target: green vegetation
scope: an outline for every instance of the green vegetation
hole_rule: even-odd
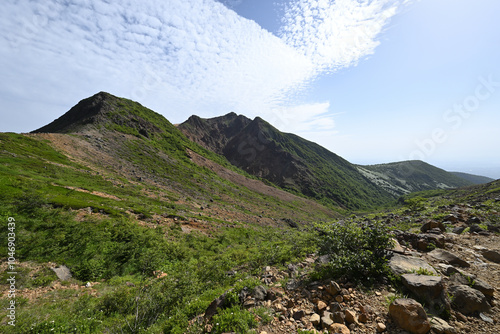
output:
[[[419,275],[432,276],[437,276],[436,274],[429,270],[425,268],[418,268],[420,269],[416,270],[415,269],[410,272],[411,273]]]
[[[347,222],[341,221],[336,223],[325,223],[317,224],[317,228],[321,229],[320,238],[320,244],[319,255],[329,255],[330,260],[329,264],[323,269],[323,275],[327,276],[336,277],[346,276],[351,279],[370,283],[370,281],[386,275],[388,270],[386,255],[386,249],[391,247],[391,237],[386,227],[378,223],[371,226],[359,224],[355,222]]]
[[[405,200],[404,202],[405,204],[409,209],[410,210],[414,212],[421,211],[425,208],[424,202],[426,201],[425,198],[424,198],[417,196],[418,197],[413,197]]]
[[[121,331],[132,334],[147,329],[153,332],[184,333],[188,325],[188,321],[205,310],[213,299],[232,287],[236,294],[245,287],[253,288],[259,281],[245,279],[247,275],[258,271],[265,265],[281,265],[298,260],[314,250],[314,233],[306,231],[302,232],[292,229],[281,230],[256,226],[232,228],[222,228],[211,237],[196,233],[184,234],[173,228],[160,228],[152,229],[140,226],[126,217],[97,219],[89,218],[77,221],[73,212],[51,206],[41,198],[32,199],[39,204],[26,211],[22,199],[4,202],[0,211],[0,220],[6,221],[9,216],[16,216],[19,245],[15,253],[23,264],[32,261],[41,263],[50,261],[70,267],[78,284],[82,285],[87,281],[105,281],[95,286],[99,293],[94,297],[71,290],[56,291],[51,299],[57,300],[47,308],[47,300],[43,298],[33,303],[27,303],[19,308],[16,332],[36,333],[55,332],[66,333]],[[214,330],[221,333],[230,330],[243,331],[256,325],[254,318],[257,314],[263,321],[270,321],[264,309],[253,315],[234,302],[231,307],[220,312],[213,320]],[[27,287],[48,286],[55,278],[53,272],[42,269]],[[160,270],[168,274],[164,278],[154,279],[154,270]],[[239,274],[231,277],[225,273],[236,268]],[[7,231],[3,225],[1,232],[4,237]],[[28,272],[23,272],[22,277],[29,277]],[[135,284],[124,284],[128,279]],[[0,256],[5,257],[5,248]]]

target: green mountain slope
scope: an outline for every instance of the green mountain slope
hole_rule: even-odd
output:
[[[360,173],[355,166],[337,155],[312,142],[306,140],[295,135],[281,132],[262,119],[258,117],[252,121],[232,113],[222,117],[210,119],[202,119],[193,116],[179,127],[188,137],[214,151],[223,153],[226,158],[234,165],[253,175],[264,178],[286,190],[300,193],[325,203],[340,205],[349,209],[364,209],[384,204],[393,199],[391,195],[381,188],[373,184]],[[220,131],[218,130],[230,126],[236,124],[230,131]]]
[[[395,195],[399,196],[413,192],[436,189],[448,189],[472,185],[472,182],[457,176],[451,173],[421,161],[403,161],[393,163],[364,166],[358,166],[358,170],[374,183]]]
[[[110,174],[110,178],[119,183],[126,183],[130,185],[134,182],[138,182],[144,190],[153,193],[159,198],[171,198],[178,202],[194,201],[185,204],[194,208],[192,215],[199,215],[199,207],[205,206],[212,201],[220,200],[222,206],[232,202],[244,202],[263,205],[278,211],[277,207],[287,206],[298,211],[294,218],[302,220],[315,214],[309,208],[305,211],[299,209],[311,207],[311,203],[298,197],[287,195],[277,189],[273,189],[257,180],[248,180],[245,173],[232,165],[223,157],[191,141],[165,118],[135,102],[106,93],[101,92],[91,97],[83,100],[65,114],[50,124],[37,130],[30,136],[32,140],[46,140],[65,154],[92,171],[99,171],[99,175]],[[59,186],[88,189],[95,188],[85,184],[73,183],[69,180]],[[334,213],[315,204],[316,208],[328,216]],[[291,200],[286,203],[281,203],[284,196]],[[237,200],[231,198],[234,193],[241,197]],[[94,189],[107,193],[107,189]],[[252,183],[252,190],[245,186]],[[168,206],[175,206],[169,200]],[[159,215],[163,210],[157,208]],[[212,170],[207,167],[209,161]],[[262,194],[271,193],[271,197]],[[231,176],[231,181],[224,177]],[[116,207],[122,207],[121,203]],[[219,173],[214,172],[215,168]]]
[[[461,178],[471,182],[474,184],[483,184],[488,183],[494,181],[494,179],[488,177],[477,175],[467,173],[459,172],[449,172]]]

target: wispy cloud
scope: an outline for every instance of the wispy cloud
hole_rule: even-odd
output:
[[[29,95],[49,103],[59,101],[62,94],[68,99],[81,98],[90,91],[105,90],[134,99],[161,112],[174,121],[181,121],[190,114],[197,113],[203,116],[212,116],[232,110],[252,116],[260,114],[271,118],[277,110],[289,118],[301,121],[302,126],[295,127],[304,131],[312,129],[331,129],[334,125],[332,118],[328,115],[329,103],[302,103],[294,100],[294,94],[305,87],[320,74],[355,64],[359,59],[372,53],[377,45],[376,38],[396,10],[401,1],[375,0],[370,1],[338,0],[292,1],[286,9],[281,32],[275,35],[263,29],[256,23],[241,17],[219,2],[212,0],[157,0],[110,2],[95,0],[52,0],[41,2],[25,0],[6,0],[0,15],[0,61],[3,76],[14,80],[0,82],[0,94],[20,98]]]

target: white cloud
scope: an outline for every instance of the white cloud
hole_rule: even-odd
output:
[[[151,0],[110,3],[98,0],[78,1],[51,0],[40,2],[25,0],[5,0],[0,15],[0,62],[3,77],[16,80],[0,82],[0,95],[19,100],[19,113],[27,96],[59,107],[63,100],[71,106],[80,99],[101,90],[134,99],[160,112],[174,122],[182,121],[193,113],[208,117],[222,114],[231,110],[249,115],[262,115],[271,120],[276,113],[282,113],[289,119],[293,119],[292,126],[283,130],[305,132],[313,129],[331,131],[334,126],[328,103],[301,103],[294,100],[294,93],[305,87],[320,74],[355,64],[360,58],[372,53],[378,43],[375,39],[397,8],[399,1],[305,0],[292,1],[286,11],[281,35],[277,36],[263,29],[253,21],[241,17],[220,3],[213,0]],[[64,111],[54,108],[48,117],[50,122]],[[237,5],[237,1],[224,1],[230,5]]]
[[[313,61],[317,72],[334,71],[340,68],[355,65],[362,58],[373,53],[379,43],[375,38],[380,34],[390,18],[396,14],[397,8],[401,5],[401,1],[379,0],[360,1],[356,0],[338,0],[334,1],[322,0],[295,0],[289,5],[282,20],[283,24],[280,34],[285,42],[300,51]]]

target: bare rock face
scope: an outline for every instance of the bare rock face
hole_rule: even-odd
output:
[[[421,304],[412,299],[397,299],[392,302],[389,308],[389,313],[396,324],[403,329],[413,334],[425,334],[429,332],[431,328],[426,313]]]
[[[444,296],[444,286],[443,282],[442,277],[438,276],[432,276],[412,274],[403,274],[402,277],[402,281],[405,286],[420,300],[425,301],[426,304],[434,307],[434,306],[438,305],[441,310],[443,308],[448,309],[451,307]]]
[[[425,261],[421,259],[416,257],[406,256],[396,254],[389,260],[389,266],[394,274],[398,275],[402,275],[414,271],[418,271],[419,269],[423,269],[427,270],[436,276],[437,274],[436,270]]]
[[[486,296],[481,292],[473,288],[466,285],[454,285],[448,288],[448,292],[452,295],[452,304],[455,309],[462,313],[467,315],[476,312],[484,312],[489,311],[491,307],[487,300]]]
[[[442,249],[435,249],[429,253],[429,257],[430,256],[440,261],[443,261],[448,263],[452,265],[455,265],[463,267],[469,267],[470,265],[469,263],[450,252]]]

